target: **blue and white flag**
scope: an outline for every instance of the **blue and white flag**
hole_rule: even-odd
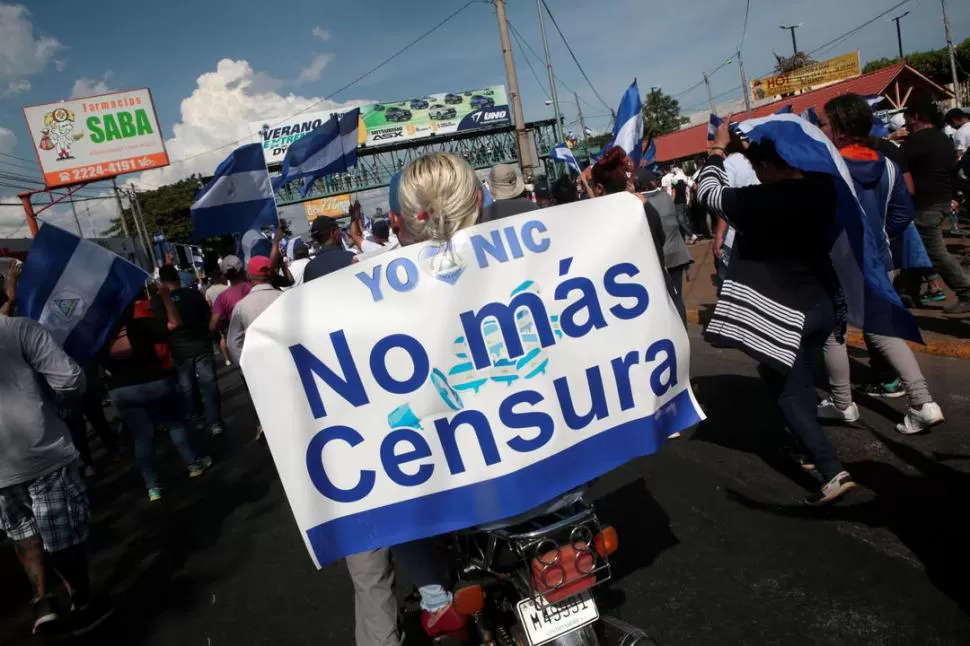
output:
[[[707,134],[707,141],[713,141],[717,130],[723,123],[723,119],[712,113],[709,119]]]
[[[809,107],[800,114],[801,117],[810,123],[815,126],[819,126],[819,119],[814,107]]]
[[[773,114],[779,115],[784,114],[790,114],[793,112],[793,108],[792,104],[788,104],[777,111]]]
[[[653,138],[651,137],[648,142],[642,155],[639,166],[641,167],[650,169],[655,172],[656,162],[656,146]]]
[[[291,145],[287,151],[283,161],[281,179],[277,182],[282,183],[303,179],[301,186],[301,196],[306,197],[315,179],[339,172],[344,172],[356,165],[357,157],[358,128],[360,120],[360,109],[356,108],[338,117],[333,114],[328,121]]]
[[[272,184],[260,144],[248,144],[233,151],[217,168],[213,178],[196,196],[191,211],[194,238],[199,239],[222,235],[236,235],[248,230],[277,223],[277,212]]]
[[[851,175],[840,153],[820,129],[797,116],[784,114],[745,121],[740,126],[751,142],[770,140],[783,160],[793,167],[804,171],[827,174],[833,177],[836,190],[836,219],[832,234],[831,260],[847,299],[849,323],[867,332],[923,342],[916,319],[903,306],[888,277],[872,232],[866,222],[866,216],[856,195]]]
[[[568,145],[565,143],[558,143],[552,150],[549,156],[552,159],[564,163],[569,167],[574,169],[578,172],[582,172],[579,164]]]
[[[18,287],[18,310],[25,316],[37,321],[53,334],[55,339],[76,362],[83,364],[93,359],[115,329],[120,316],[143,288],[150,277],[145,271],[97,244],[49,224],[44,224],[32,244]]]
[[[632,159],[634,167],[638,167],[642,152],[643,124],[642,103],[636,80],[633,81],[622,97],[616,116],[612,140],[604,149],[604,151],[614,146],[620,146]]]

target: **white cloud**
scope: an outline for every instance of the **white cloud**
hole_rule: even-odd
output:
[[[328,41],[331,37],[331,32],[318,26],[314,26],[311,33],[315,37],[323,41]]]
[[[111,220],[117,216],[117,207],[111,189],[96,192],[87,191],[78,195],[75,206],[83,237],[97,237],[111,226]],[[7,237],[29,237],[29,230],[26,225],[25,218],[20,199],[15,196],[0,197],[0,239]],[[52,224],[76,234],[79,228],[70,204],[67,200],[45,211],[37,218],[42,222]],[[46,195],[34,197],[35,208],[46,203],[48,199]]]
[[[283,83],[253,69],[246,60],[223,59],[218,62],[215,71],[203,74],[197,80],[197,88],[180,104],[180,119],[173,127],[174,136],[165,142],[170,159],[187,161],[144,173],[133,181],[140,187],[154,187],[175,181],[195,173],[210,174],[238,143],[254,141],[254,136],[248,126],[249,122],[276,123],[305,111],[322,112],[344,110],[370,102],[363,100],[342,103],[289,93],[281,94],[279,90]]]
[[[89,96],[111,92],[114,88],[108,85],[113,75],[109,70],[103,74],[102,78],[98,80],[87,78],[81,78],[76,80],[72,88],[70,97],[72,98]]]
[[[309,66],[301,70],[298,77],[295,81],[296,84],[300,84],[319,80],[327,66],[333,60],[334,55],[329,53],[315,55]]]
[[[14,150],[17,142],[17,138],[11,130],[0,126],[0,153],[11,154]]]
[[[3,92],[7,94],[24,91],[30,87],[27,77],[44,71],[55,55],[65,47],[57,39],[47,36],[35,36],[32,22],[29,19],[30,13],[23,5],[0,4],[0,81],[7,81],[7,86]]]

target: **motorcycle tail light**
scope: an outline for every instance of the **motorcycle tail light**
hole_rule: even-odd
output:
[[[576,594],[596,584],[596,576],[592,573],[596,566],[595,558],[586,546],[577,547],[572,545],[558,546],[555,550],[543,553],[532,560],[533,585],[536,591],[545,597],[548,602],[553,603]]]
[[[618,535],[614,527],[610,526],[605,526],[594,538],[594,547],[597,553],[600,557],[604,558],[616,552],[618,548]]]
[[[460,614],[467,616],[473,615],[481,610],[484,606],[484,592],[482,586],[476,584],[462,587],[454,591],[453,606]]]

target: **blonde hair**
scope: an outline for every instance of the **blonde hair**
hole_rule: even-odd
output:
[[[448,241],[457,231],[477,224],[481,209],[480,193],[481,184],[472,167],[459,156],[445,152],[436,152],[422,156],[408,165],[403,172],[398,191],[402,219],[404,226],[416,242],[427,240]]]

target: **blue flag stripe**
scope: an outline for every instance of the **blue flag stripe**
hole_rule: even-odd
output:
[[[266,170],[266,164],[261,144],[255,143],[239,147],[228,157],[219,164],[214,173],[214,178],[231,174],[251,171]],[[211,182],[196,196],[196,199],[207,191]]]
[[[193,237],[198,238],[203,238],[241,233],[250,229],[256,229],[266,226],[271,226],[277,222],[277,214],[274,200],[253,200],[245,202],[234,203],[229,206],[231,212],[227,219],[226,206],[216,206],[192,210],[193,226]]]
[[[32,249],[22,275],[18,283],[18,311],[28,318],[39,320],[49,298],[60,279],[76,248],[80,242],[80,238],[52,225],[44,224],[33,242]],[[44,249],[57,249],[56,253],[45,253]]]

